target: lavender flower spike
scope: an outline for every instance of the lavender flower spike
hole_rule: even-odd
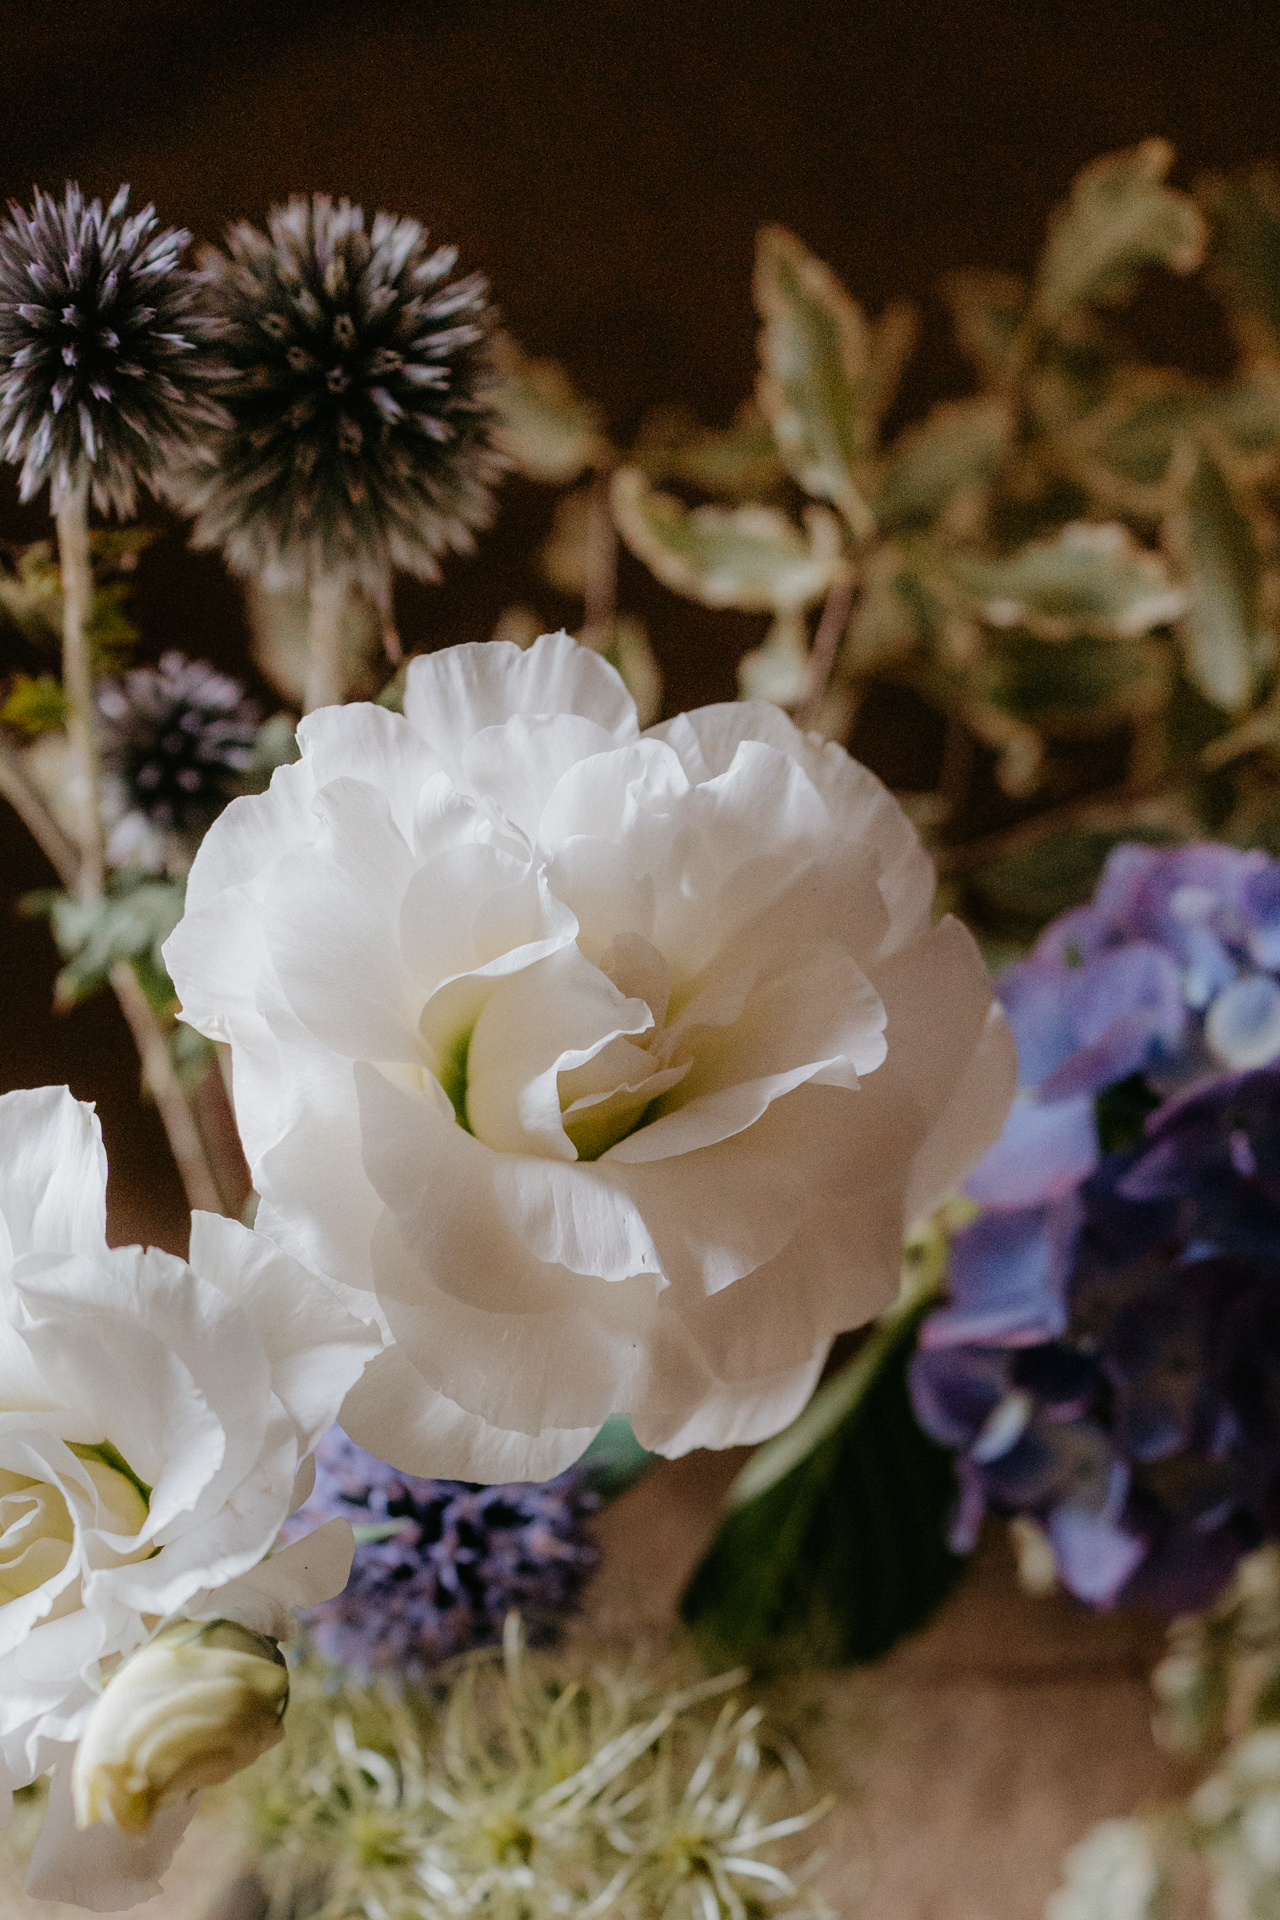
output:
[[[384,1669],[419,1676],[454,1654],[500,1642],[507,1612],[518,1609],[533,1643],[551,1640],[562,1617],[573,1610],[599,1558],[584,1524],[599,1502],[573,1468],[546,1483],[475,1487],[459,1482],[425,1480],[393,1469],[358,1446],[335,1425],[316,1448],[317,1476],[314,1492],[286,1529],[289,1537],[333,1516],[353,1521],[359,1542],[347,1590],[308,1616],[315,1640],[326,1657],[363,1675]]]

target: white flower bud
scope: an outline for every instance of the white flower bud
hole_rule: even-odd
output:
[[[93,1710],[75,1755],[72,1784],[77,1826],[85,1828],[101,1821],[133,1833],[145,1831],[159,1807],[231,1777],[280,1740],[289,1691],[287,1668],[275,1642],[229,1621],[199,1622],[178,1619],[117,1668]]]

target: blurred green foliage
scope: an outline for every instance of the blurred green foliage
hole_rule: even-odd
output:
[[[905,795],[950,882],[951,902],[978,926],[1017,939],[1087,892],[1110,845],[1131,834],[1168,839],[1207,834],[1280,852],[1280,694],[1275,516],[1280,504],[1280,181],[1264,170],[1172,186],[1173,150],[1155,138],[1087,166],[1052,219],[1041,254],[1026,278],[978,269],[947,274],[939,290],[975,388],[894,429],[897,385],[916,338],[915,314],[896,304],[874,320],[799,239],[774,226],[760,233],[753,286],[761,325],[758,385],[727,429],[708,429],[681,408],[657,408],[628,449],[608,444],[601,409],[576,393],[562,370],[508,349],[500,392],[507,455],[526,476],[564,488],[544,563],[551,583],[592,603],[604,579],[599,514],[664,585],[709,607],[770,614],[772,626],[739,668],[742,693],[787,705],[800,721],[891,767],[893,714],[909,732],[924,701],[944,723],[933,789]],[[1173,300],[1176,277],[1199,276],[1235,347],[1220,377],[1147,363],[1133,301]],[[857,725],[875,691],[873,732]]]

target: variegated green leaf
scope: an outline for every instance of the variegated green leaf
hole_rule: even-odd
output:
[[[999,397],[981,396],[936,407],[923,422],[903,432],[885,461],[873,501],[881,526],[927,527],[959,500],[981,498],[996,473],[1008,447],[1012,424],[1008,407]]]
[[[1181,507],[1166,523],[1166,542],[1179,562],[1188,601],[1179,628],[1187,676],[1206,698],[1227,712],[1241,712],[1250,704],[1260,671],[1271,661],[1272,641],[1261,620],[1262,562],[1253,525],[1235,497],[1224,472],[1208,452],[1200,452]]]
[[[1248,351],[1273,357],[1280,355],[1280,179],[1273,168],[1262,164],[1248,172],[1226,177],[1209,177],[1197,183],[1196,195],[1209,217],[1211,228],[1210,263],[1214,280],[1227,303],[1238,335]]]
[[[940,290],[950,309],[958,344],[979,371],[985,387],[1004,390],[1016,372],[1020,327],[1031,296],[1023,279],[1006,273],[974,269],[957,269],[944,275]]]
[[[509,336],[501,336],[494,346],[500,380],[489,397],[501,422],[495,435],[497,445],[527,478],[558,487],[569,483],[599,458],[603,448],[600,408],[577,393],[566,373],[556,362],[530,358]]]
[[[740,501],[755,500],[776,490],[786,477],[773,431],[752,400],[742,405],[728,429],[706,429],[688,409],[678,405],[657,409],[648,417],[628,462],[640,468],[654,485],[675,481],[713,495]]]
[[[777,615],[763,646],[745,655],[738,664],[738,681],[741,699],[765,701],[787,709],[797,706],[805,699],[809,680],[809,641],[803,614],[790,610]]]
[[[1144,269],[1159,265],[1184,274],[1199,265],[1205,242],[1205,224],[1192,199],[1165,184],[1174,149],[1163,139],[1148,139],[1136,147],[1096,160],[1076,177],[1070,197],[1054,218],[1038,269],[1036,304],[1041,319],[1052,326],[1076,306],[1117,303],[1128,296]]]
[[[833,515],[819,508],[806,509],[804,532],[780,512],[756,505],[729,510],[707,505],[690,510],[679,499],[651,488],[637,469],[622,469],[614,476],[611,497],[617,527],[629,547],[667,586],[708,606],[772,612],[805,607],[822,597],[846,569],[839,526]]]
[[[1131,639],[1180,616],[1187,598],[1172,581],[1163,556],[1141,549],[1122,525],[1071,523],[1052,539],[1034,541],[1006,558],[959,552],[947,556],[941,570],[971,609],[996,628],[1023,627],[1040,638],[1060,640],[1079,634]]]
[[[866,323],[861,311],[830,270],[783,228],[766,226],[758,237],[755,276],[756,305],[761,317],[759,404],[771,425],[789,472],[808,493],[836,505],[856,537],[867,537],[874,525],[862,493],[861,478],[874,441],[873,376]]]

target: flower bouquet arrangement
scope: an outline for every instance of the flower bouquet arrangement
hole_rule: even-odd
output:
[[[105,1244],[105,1163],[93,1114],[64,1089],[15,1089],[0,1099],[4,1284],[0,1757],[10,1792],[52,1776],[28,1887],[109,1912],[151,1896],[203,1789],[245,1769],[261,1870],[244,1897],[274,1915],[726,1915],[815,1910],[801,1871],[773,1856],[814,1817],[797,1761],[766,1767],[757,1707],[719,1698],[757,1673],[873,1659],[926,1620],[957,1580],[986,1510],[1011,1517],[1028,1579],[1094,1603],[1206,1607],[1276,1525],[1273,1297],[1280,1203],[1280,762],[1268,504],[1280,464],[1280,194],[1263,174],[1173,188],[1168,147],[1154,140],[1087,168],[1055,220],[1031,282],[974,272],[943,289],[980,388],[904,426],[894,410],[916,323],[904,306],[870,321],[827,266],[781,228],[759,237],[759,385],[728,429],[661,409],[615,447],[602,409],[499,331],[486,287],[411,219],[300,197],[184,265],[189,238],[115,201],[41,195],[0,227],[0,439],[29,499],[47,487],[56,540],[15,551],[4,579],[0,784],[59,881],[34,900],[61,951],[60,1006],[109,987],[125,1014],[193,1212],[189,1259]],[[754,1445],[680,1610],[712,1680],[538,1662],[591,1576],[590,1512],[662,1456]],[[127,590],[149,533],[90,522],[133,513],[140,486],[183,514],[244,582],[258,693],[171,648],[139,666]],[[440,648],[399,630],[396,573],[430,579],[489,522],[502,476],[556,494],[537,568],[572,633],[514,606],[490,642]],[[734,700],[662,718],[661,647],[623,603],[648,571],[667,590],[757,622]],[[1146,274],[1191,275],[1205,258],[1241,347],[1220,378],[1143,365],[1120,311]]]

